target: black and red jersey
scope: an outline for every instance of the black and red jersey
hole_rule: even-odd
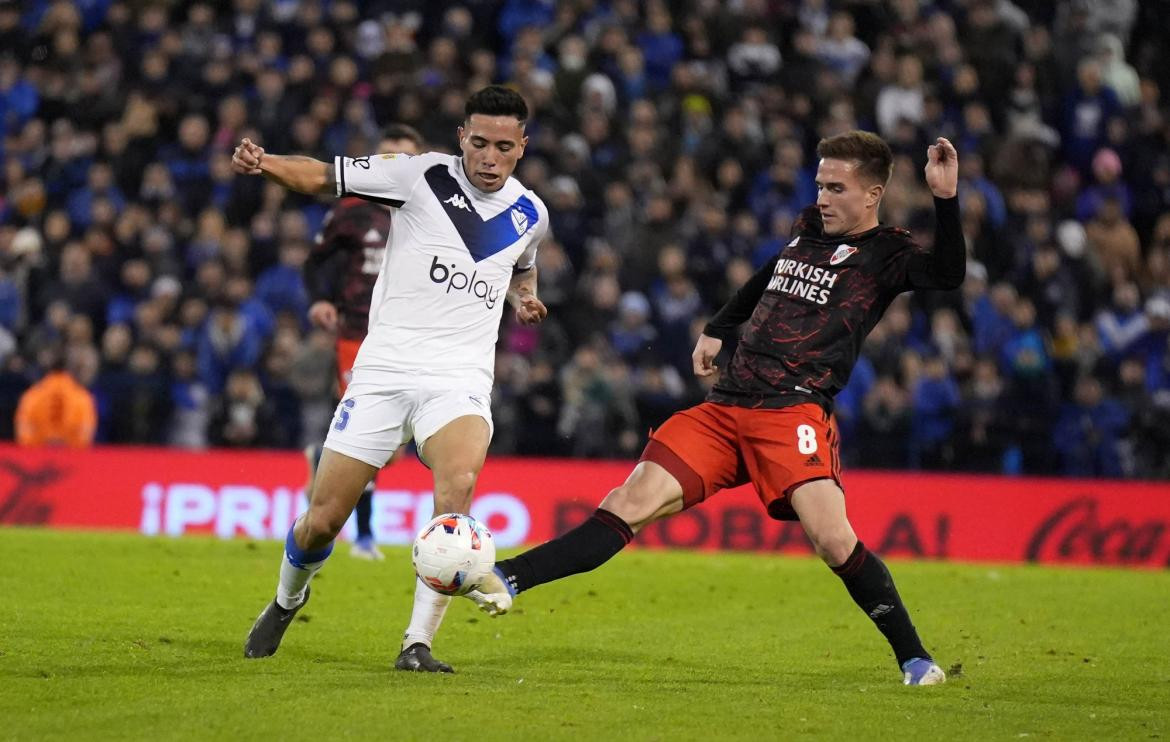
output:
[[[340,200],[327,215],[321,232],[317,237],[304,270],[305,280],[312,302],[324,300],[335,304],[339,314],[338,336],[347,339],[363,339],[367,332],[372,292],[382,264],[391,228],[392,211],[385,206],[354,197],[348,197]]]
[[[712,402],[747,407],[782,407],[812,401],[831,409],[832,399],[846,383],[866,338],[897,294],[914,289],[954,289],[961,284],[965,271],[966,257],[956,198],[935,199],[937,222],[934,248],[928,251],[917,245],[908,231],[881,225],[864,233],[838,236],[824,235],[817,207],[804,209],[793,228],[791,241],[753,276],[715,316],[704,331],[710,337],[727,338],[747,319],[747,324],[733,358],[707,397]]]

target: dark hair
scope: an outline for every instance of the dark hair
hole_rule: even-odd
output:
[[[388,125],[381,130],[380,137],[381,140],[407,140],[411,142],[420,150],[424,148],[424,143],[422,135],[414,128],[408,125],[395,123]]]
[[[465,115],[468,120],[474,114],[478,114],[490,116],[514,116],[522,125],[527,119],[529,114],[528,107],[523,97],[515,91],[507,87],[496,85],[491,85],[476,92],[469,97],[465,106]]]
[[[884,186],[892,175],[893,157],[890,147],[881,137],[870,132],[856,130],[820,140],[816,149],[817,157],[854,161],[858,163],[858,176],[864,180],[880,184]]]

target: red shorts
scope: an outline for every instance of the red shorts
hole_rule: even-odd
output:
[[[792,491],[800,485],[814,480],[831,479],[840,484],[839,435],[835,419],[816,404],[808,403],[776,409],[754,409],[705,402],[675,414],[653,433],[640,459],[660,464],[679,481],[683,488],[684,508],[692,507],[721,490],[752,482],[760,499],[771,517],[782,520],[797,520],[788,499]]]
[[[352,369],[362,340],[338,338],[336,342],[336,354],[339,388],[339,395],[343,396],[352,377]]]

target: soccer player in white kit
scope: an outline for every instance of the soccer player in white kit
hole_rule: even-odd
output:
[[[492,434],[490,403],[498,328],[505,301],[513,307],[521,324],[539,323],[548,312],[536,295],[535,251],[548,229],[548,212],[540,198],[510,177],[528,142],[523,130],[529,111],[521,95],[509,89],[490,85],[469,97],[458,136],[462,156],[428,153],[417,156],[385,154],[354,158],[337,157],[332,165],[309,157],[272,155],[245,138],[235,150],[232,164],[238,174],[262,175],[291,190],[313,194],[354,195],[397,207],[389,242],[371,300],[369,331],[358,352],[351,382],[330,426],[307,511],[296,520],[286,540],[276,597],[259,615],[245,643],[246,658],[273,655],[293,618],[309,597],[309,579],[320,569],[367,483],[398,448],[414,438],[421,458],[433,471],[435,512],[467,512]],[[432,657],[430,646],[450,599],[417,582],[413,610],[396,668],[449,673],[452,667]]]

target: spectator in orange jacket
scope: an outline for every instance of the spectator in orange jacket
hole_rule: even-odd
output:
[[[78,382],[62,363],[57,363],[42,379],[27,390],[20,399],[15,416],[16,440],[19,445],[51,445],[75,447],[86,447],[92,444],[96,432],[97,414],[95,401],[90,391]]]

